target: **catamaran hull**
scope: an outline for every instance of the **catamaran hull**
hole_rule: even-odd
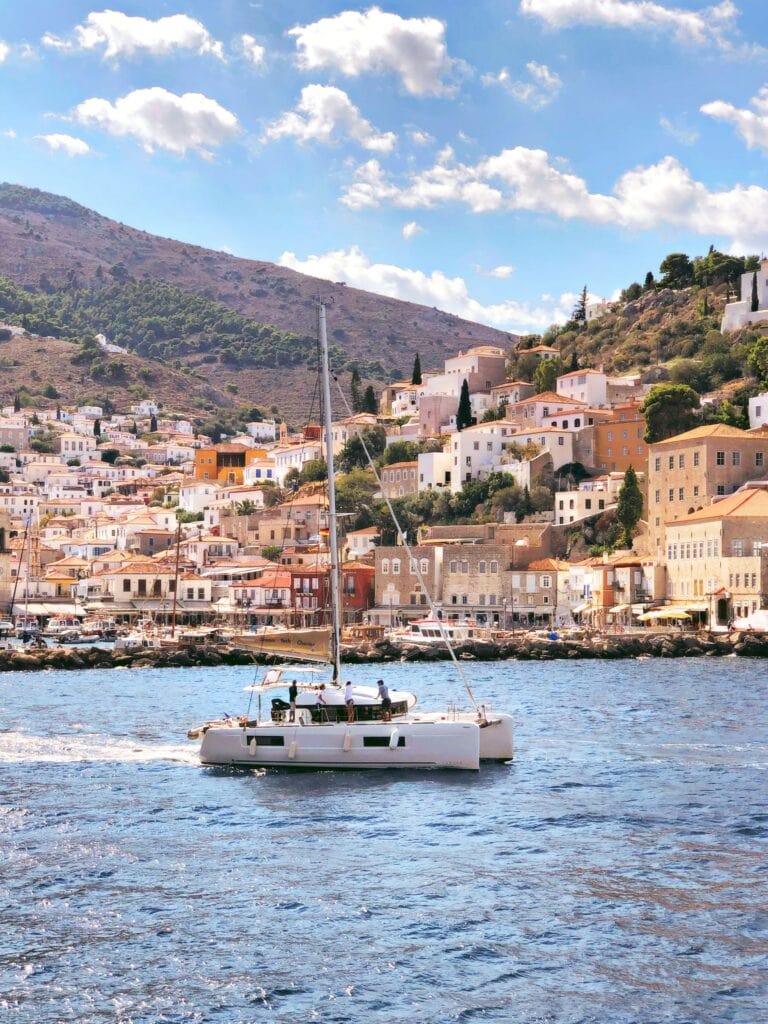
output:
[[[480,729],[476,723],[455,721],[438,723],[364,723],[312,726],[267,724],[255,727],[214,726],[207,729],[201,742],[200,759],[203,765],[247,768],[354,769],[449,769],[478,770],[480,758]]]

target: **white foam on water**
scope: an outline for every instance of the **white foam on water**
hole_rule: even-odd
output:
[[[167,762],[190,765],[198,764],[197,746],[190,744],[172,744],[128,737],[113,737],[105,734],[63,733],[53,736],[44,736],[10,731],[0,733],[0,763],[77,763],[100,762],[135,763]]]

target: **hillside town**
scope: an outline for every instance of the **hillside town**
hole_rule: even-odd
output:
[[[509,510],[501,502],[489,516],[420,523],[409,535],[410,551],[376,524],[357,528],[351,513],[337,561],[329,550],[322,470],[325,441],[316,422],[289,433],[285,423],[264,419],[248,423],[246,431],[216,443],[148,398],[118,412],[98,406],[22,408],[18,401],[0,412],[0,599],[6,632],[50,629],[63,621],[77,634],[145,624],[214,625],[238,629],[320,625],[326,621],[331,563],[339,563],[344,623],[396,629],[432,617],[504,631],[578,627],[614,631],[661,626],[719,629],[758,621],[768,600],[767,393],[750,401],[750,430],[713,422],[648,445],[643,403],[651,385],[638,374],[613,378],[599,369],[577,369],[557,376],[551,389],[539,391],[528,381],[507,379],[507,351],[479,345],[446,360],[443,369],[385,387],[378,412],[352,413],[333,422],[333,452],[343,460],[357,438],[384,437],[373,497],[398,503],[424,496],[459,499],[484,481],[499,480],[529,503]],[[590,552],[584,541],[613,520],[627,473],[634,474],[643,499],[630,544]],[[529,351],[544,363],[558,355],[555,348],[540,344]]]

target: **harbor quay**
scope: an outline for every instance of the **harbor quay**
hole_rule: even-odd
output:
[[[550,639],[538,636],[521,636],[497,641],[477,639],[455,644],[454,653],[461,661],[545,661],[549,660],[724,657],[768,658],[768,632],[733,631],[726,633],[692,633],[656,632],[645,634],[600,634],[579,638]],[[8,647],[0,651],[0,672],[41,671],[49,669],[80,670],[95,668],[178,668],[200,666],[277,664],[281,659],[277,655],[259,654],[226,643],[185,645],[173,647],[114,649],[107,647],[72,647],[56,646],[28,649]],[[345,665],[355,665],[394,662],[428,662],[448,660],[451,655],[444,646],[422,646],[383,638],[377,641],[343,645],[342,655]]]

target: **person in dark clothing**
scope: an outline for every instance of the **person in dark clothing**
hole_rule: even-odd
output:
[[[381,700],[382,721],[391,721],[391,710],[392,704],[388,688],[383,680],[378,680],[378,695]]]
[[[296,708],[296,702],[298,693],[298,689],[296,680],[293,680],[290,685],[289,690],[289,697],[290,707],[289,722],[295,722]]]

